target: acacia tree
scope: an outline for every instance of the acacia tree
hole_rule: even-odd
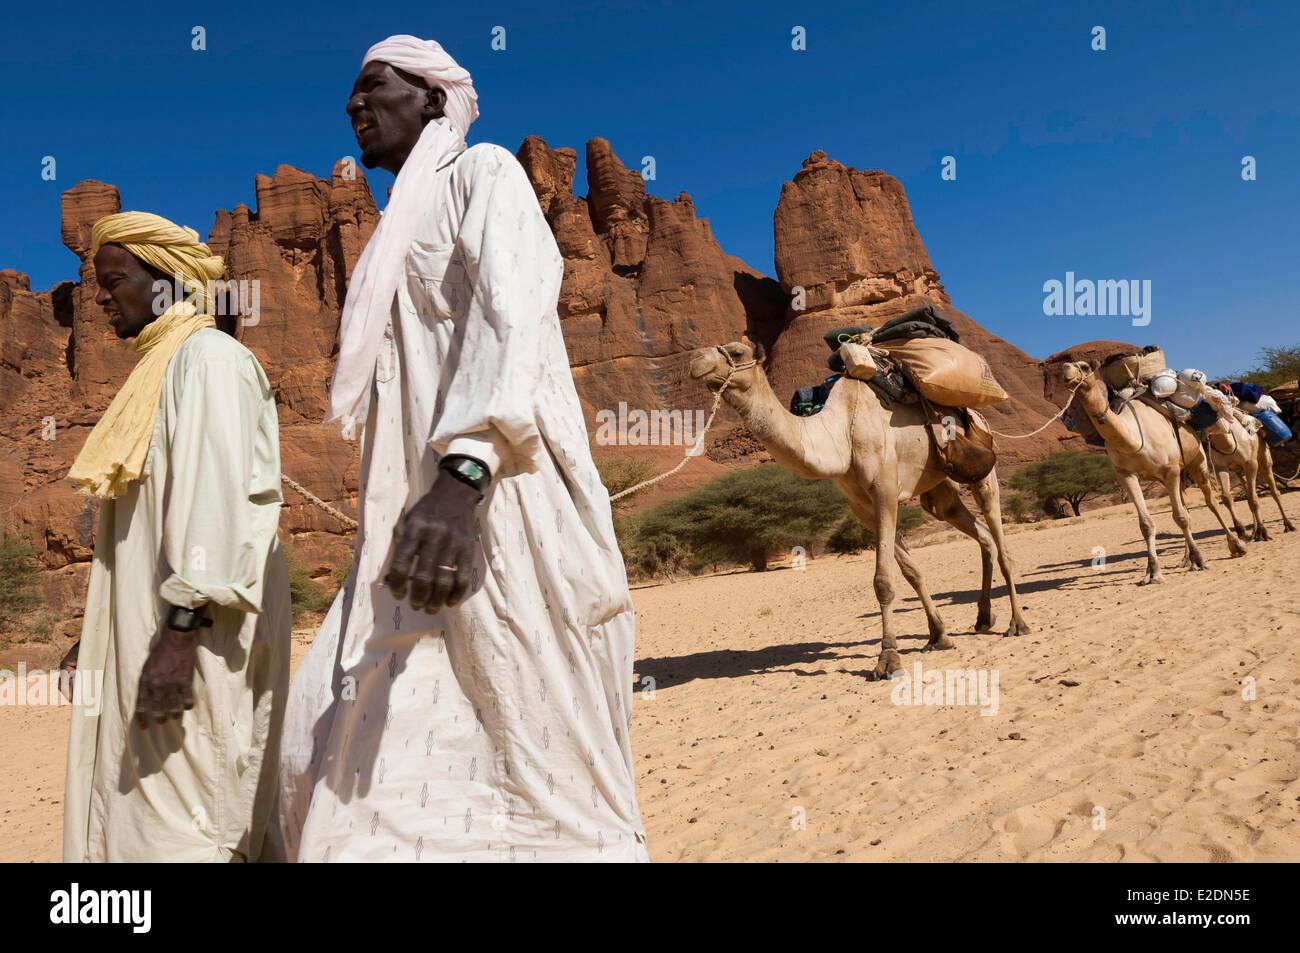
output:
[[[828,551],[839,554],[855,554],[864,550],[875,550],[876,540],[874,533],[851,513],[842,519],[827,541],[826,546]],[[924,522],[923,510],[915,506],[902,505],[898,508],[896,530],[896,537],[903,537],[912,530],[921,526]]]
[[[37,590],[38,569],[36,564],[37,550],[22,537],[6,534],[0,535],[0,627],[4,627],[21,619],[40,602]]]
[[[1010,485],[1015,489],[1032,494],[1042,505],[1053,499],[1064,499],[1069,503],[1075,516],[1080,515],[1081,502],[1090,497],[1115,490],[1117,486],[1113,470],[1107,458],[1100,454],[1077,452],[1058,452],[1041,461],[1024,467],[1011,478]]]
[[[1267,390],[1300,377],[1300,345],[1265,348],[1260,349],[1261,362],[1260,366],[1239,376],[1241,380],[1261,385]]]

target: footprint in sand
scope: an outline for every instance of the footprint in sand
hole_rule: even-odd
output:
[[[1036,814],[1032,809],[1022,807],[1012,810],[994,822],[994,829],[1003,834],[1002,842],[1004,851],[1012,854],[1018,859],[1025,859],[1033,852],[1042,849],[1052,841],[1058,832],[1063,822],[1049,820]]]

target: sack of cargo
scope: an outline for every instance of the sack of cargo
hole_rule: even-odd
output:
[[[1256,404],[1264,394],[1264,389],[1259,385],[1242,382],[1232,382],[1230,388],[1233,396],[1237,397],[1240,402],[1247,404]]]
[[[1199,403],[1192,407],[1187,421],[1196,431],[1203,431],[1215,425],[1220,420],[1218,412],[1210,401],[1202,399]]]
[[[958,407],[979,407],[1006,400],[1009,396],[997,382],[986,360],[980,355],[949,339],[928,337],[885,342],[877,345],[903,366],[916,389],[927,399],[936,404]]]
[[[1275,446],[1291,439],[1292,431],[1278,415],[1271,411],[1264,410],[1253,414],[1254,418],[1261,423],[1266,442]]]
[[[971,408],[937,407],[931,406],[927,413],[932,441],[942,472],[957,483],[972,484],[980,482],[991,472],[996,464],[996,453],[992,433],[981,415]]]
[[[1178,377],[1176,381],[1175,391],[1167,398],[1178,406],[1189,410],[1195,407],[1204,397],[1204,391],[1202,385]]]
[[[1127,387],[1142,384],[1166,369],[1166,361],[1162,350],[1155,346],[1149,346],[1136,354],[1116,354],[1105,360],[1100,368],[1103,378],[1113,390],[1121,390]]]

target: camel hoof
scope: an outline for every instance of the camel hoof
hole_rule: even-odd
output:
[[[1138,583],[1139,586],[1145,586],[1155,584],[1163,584],[1165,580],[1162,575],[1151,575],[1149,574]]]
[[[1285,523],[1283,533],[1290,533],[1296,531],[1295,525],[1289,523]]]
[[[990,614],[987,618],[982,620],[977,618],[975,629],[976,633],[987,633],[992,631],[996,628],[997,620],[995,615]]]
[[[923,649],[923,651],[933,651],[955,649],[956,643],[946,634],[942,634],[937,638],[932,638]]]
[[[1230,546],[1230,550],[1232,558],[1237,558],[1244,557],[1247,553],[1247,548],[1245,544],[1239,541],[1235,546]]]
[[[873,673],[875,680],[890,680],[903,674],[901,662],[901,657],[897,651],[892,650],[882,653]]]
[[[1028,634],[1032,634],[1033,630],[1029,623],[1023,620],[1014,621],[1004,634],[1004,637],[1010,637],[1023,636]]]

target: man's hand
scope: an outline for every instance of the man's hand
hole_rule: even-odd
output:
[[[143,668],[137,697],[136,716],[138,725],[143,729],[149,727],[151,717],[159,725],[173,718],[178,719],[194,705],[193,686],[198,632],[183,632],[170,628],[164,623],[159,638],[152,648]]]
[[[393,554],[386,580],[395,599],[401,602],[410,586],[410,606],[434,614],[443,606],[456,606],[469,592],[471,564],[477,541],[477,530],[473,510],[481,498],[477,490],[441,470],[431,490],[416,503],[394,530]]]
[[[73,699],[74,682],[79,654],[80,639],[68,651],[59,664],[60,671],[68,673],[66,679],[60,678],[60,692],[70,703]]]

